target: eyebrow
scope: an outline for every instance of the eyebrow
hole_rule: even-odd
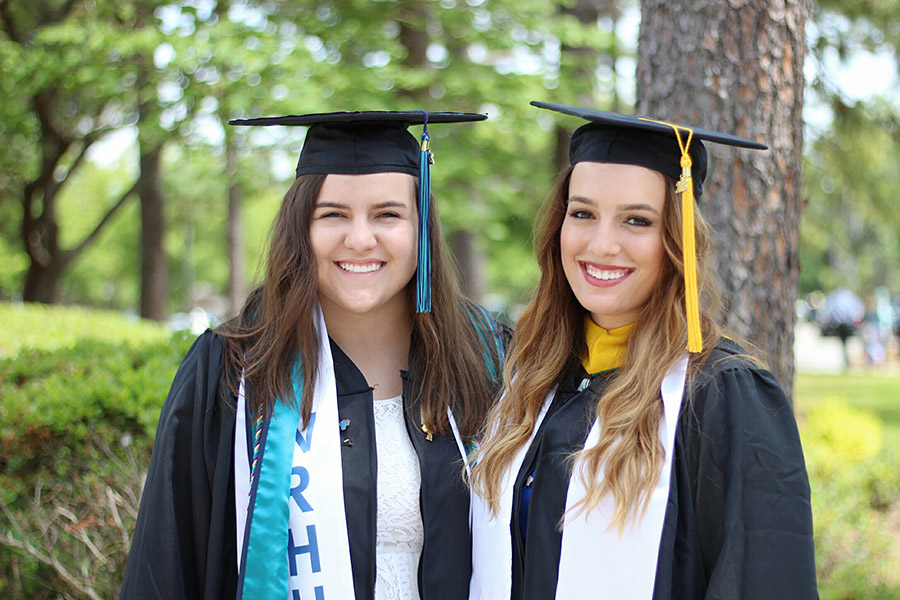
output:
[[[621,204],[616,207],[620,211],[637,211],[641,210],[650,212],[659,216],[659,211],[651,205],[644,203],[633,203],[631,204]],[[567,199],[567,204],[574,202],[586,204],[593,207],[597,206],[596,202],[588,198],[580,196],[572,196]]]
[[[651,205],[644,203],[634,203],[636,204],[618,205],[619,210],[626,211],[637,211],[642,210],[650,212],[659,215],[659,211]]]
[[[386,201],[375,204],[372,208],[378,210],[388,208],[409,208],[408,204],[401,201],[395,201]],[[315,208],[329,208],[344,209],[349,208],[349,204],[331,201],[321,201],[316,204]]]

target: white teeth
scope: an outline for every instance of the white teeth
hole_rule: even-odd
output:
[[[367,273],[375,271],[379,269],[382,263],[371,263],[363,265],[348,263],[338,263],[339,268],[352,273]]]
[[[587,273],[596,279],[605,280],[609,280],[620,279],[628,274],[628,270],[602,270],[590,266],[586,266]]]

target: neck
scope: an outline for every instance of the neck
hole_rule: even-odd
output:
[[[412,309],[408,302],[389,303],[375,311],[362,314],[338,309],[323,303],[322,308],[329,335],[360,370],[368,383],[374,390],[375,400],[396,397],[403,390],[399,371],[408,369],[408,355],[413,322]]]

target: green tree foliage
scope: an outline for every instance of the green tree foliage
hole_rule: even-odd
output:
[[[432,128],[436,161],[434,186],[446,232],[469,231],[487,258],[488,289],[516,300],[533,284],[536,275],[530,255],[531,221],[554,173],[555,133],[552,121],[528,106],[529,99],[550,99],[573,103],[593,91],[601,105],[609,101],[607,53],[619,47],[609,18],[579,18],[579,4],[555,4],[531,0],[417,0],[362,2],[260,0],[131,0],[127,2],[42,0],[25,11],[24,4],[1,0],[3,20],[29,32],[27,36],[0,35],[0,58],[2,62],[0,124],[6,143],[0,151],[0,197],[15,199],[41,174],[50,150],[33,99],[39,93],[54,95],[54,119],[71,145],[52,165],[57,204],[46,216],[59,231],[61,254],[79,246],[140,175],[132,149],[119,162],[87,152],[107,132],[134,132],[140,98],[152,98],[140,137],[163,143],[162,170],[166,217],[165,245],[171,270],[169,308],[184,308],[196,300],[196,285],[222,294],[230,268],[224,251],[228,190],[236,188],[243,194],[248,276],[256,271],[260,247],[280,195],[287,189],[304,133],[303,129],[236,129],[226,125],[228,118],[352,109],[476,110],[489,113],[491,121],[479,125]],[[124,308],[137,306],[140,264],[138,211],[123,207],[80,255],[67,255],[58,299]],[[0,263],[10,266],[0,276],[0,298],[21,296],[29,263],[22,235],[23,202],[0,202]],[[572,82],[572,48],[578,48],[589,66]],[[48,202],[38,193],[29,210],[40,217]],[[226,168],[227,147],[238,150],[237,167]],[[142,28],[133,27],[148,7],[154,9]],[[152,57],[152,72],[146,73],[146,57]]]
[[[70,175],[78,170],[91,146],[109,132],[135,120],[135,98],[141,97],[138,57],[151,55],[159,42],[157,29],[141,27],[135,17],[158,6],[150,0],[124,5],[113,2],[41,0],[31,3],[3,1],[0,5],[0,60],[5,66],[0,124],[10,135],[1,152],[4,166],[0,187],[19,202],[20,241],[29,261],[22,294],[25,298],[47,302],[59,300],[59,282],[72,260],[92,242],[108,220],[103,217],[82,239],[67,248],[60,243],[59,196]],[[129,185],[111,198],[95,198],[110,217],[130,195]]]
[[[900,185],[900,115],[886,102],[846,105],[836,99],[833,104],[834,120],[829,130],[814,140],[807,154],[805,169],[805,187],[806,205],[801,232],[801,294],[818,289],[829,290],[839,287],[848,287],[862,293],[869,292],[877,286],[885,286],[894,291],[900,290],[900,242],[897,235],[900,225],[896,204]]]
[[[900,0],[818,0],[812,15],[809,42],[809,77],[807,99],[814,117],[808,128],[804,170],[804,194],[807,205],[801,222],[801,261],[800,294],[819,289],[828,291],[837,287],[849,287],[864,295],[880,284],[897,293],[900,289],[900,248],[896,233],[900,224],[893,209],[900,184],[900,168],[896,161],[900,120],[900,98],[894,93],[885,98],[859,99],[853,96],[855,90],[842,90],[836,80],[835,65],[847,66],[854,57],[867,53],[886,58],[893,55],[896,65],[900,54],[900,30],[896,16],[900,11]]]
[[[492,120],[472,126],[435,128],[435,187],[446,232],[470,231],[486,259],[487,289],[513,301],[522,297],[537,277],[530,255],[531,221],[554,173],[557,132],[551,118],[527,106],[529,99],[543,99],[625,110],[616,79],[635,49],[624,47],[613,26],[630,1],[568,0],[556,4],[529,0],[417,0],[362,2],[262,0],[39,0],[27,3],[5,0],[0,3],[0,134],[0,298],[20,297],[32,262],[23,239],[24,213],[40,223],[37,250],[55,234],[63,273],[57,300],[136,308],[139,296],[139,213],[125,204],[93,239],[91,234],[139,177],[136,154],[130,151],[119,160],[98,160],[92,149],[107,133],[128,131],[136,124],[139,92],[153,99],[151,138],[167,142],[161,159],[167,228],[164,241],[171,271],[170,310],[184,309],[197,299],[196,287],[223,293],[230,268],[224,252],[228,189],[237,188],[244,196],[246,277],[255,275],[262,239],[290,177],[304,130],[239,130],[225,125],[233,117],[349,109],[417,108],[486,111]],[[830,123],[808,129],[802,289],[829,288],[861,267],[860,285],[867,286],[879,270],[898,271],[890,240],[825,251],[826,220],[838,233],[847,222],[868,234],[867,220],[882,209],[865,203],[883,192],[869,189],[840,205],[823,201],[822,172],[854,164],[823,148],[866,122],[896,122],[896,100],[862,107],[839,90],[829,66],[862,52],[898,52],[897,1],[821,0],[815,7],[810,35],[810,105],[822,107]],[[892,174],[873,163],[853,172],[855,189],[893,185]],[[137,56],[152,57],[150,76],[142,92],[138,87]],[[412,63],[410,32],[417,32],[425,50],[420,63]],[[147,27],[135,28],[138,8],[152,9]],[[238,149],[238,165],[226,169],[226,145]],[[892,139],[888,132],[869,136],[869,150]],[[875,163],[891,155],[892,145],[877,154]],[[872,116],[847,120],[846,111]],[[838,255],[854,256],[853,266]]]

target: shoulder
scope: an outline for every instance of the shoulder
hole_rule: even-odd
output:
[[[732,417],[745,419],[790,417],[793,422],[793,412],[790,402],[778,381],[772,373],[759,364],[736,342],[727,338],[722,338],[704,362],[693,371],[689,380],[688,395],[694,413],[714,413],[725,419],[727,414]]]
[[[180,375],[188,371],[192,372],[214,370],[220,374],[223,365],[224,349],[223,338],[213,330],[208,329],[196,338],[179,366],[178,373]]]
[[[221,355],[224,348],[224,344],[223,337],[216,331],[211,329],[207,329],[196,338],[193,343],[186,356],[185,360],[190,358],[194,360],[216,354]]]
[[[730,369],[750,369],[758,367],[755,362],[744,348],[737,342],[731,338],[721,337],[716,345],[700,367],[700,372],[708,376],[712,376],[722,371]]]
[[[175,410],[188,404],[196,407],[198,402],[205,405],[213,401],[221,383],[224,365],[224,345],[222,337],[213,330],[207,330],[196,339],[180,364],[174,378],[163,412]]]
[[[732,341],[721,343],[703,366],[685,398],[681,423],[683,440],[694,460],[711,466],[712,470],[702,471],[710,477],[740,477],[749,481],[771,483],[778,480],[782,489],[791,486],[795,492],[809,494],[799,433],[793,406],[774,375],[741,353],[741,348]]]
[[[713,383],[731,378],[754,380],[763,380],[778,385],[774,375],[763,366],[737,342],[722,336],[714,348],[704,360],[691,371],[692,385],[694,389],[708,388]]]

